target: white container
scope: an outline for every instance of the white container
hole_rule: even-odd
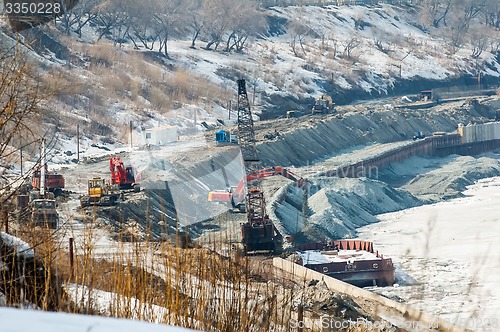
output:
[[[144,138],[145,140],[145,144],[150,145],[163,145],[167,143],[177,141],[177,127],[173,126],[160,126],[162,127],[157,127],[146,129]]]

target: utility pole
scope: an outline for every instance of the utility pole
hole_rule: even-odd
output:
[[[255,106],[255,102],[256,88],[256,81],[254,81],[253,90],[252,102],[252,106]]]
[[[45,138],[42,138],[41,145],[41,152],[40,171],[40,195],[42,198],[45,197],[45,163],[46,165],[45,157],[46,159],[45,152],[46,154],[45,147]]]
[[[77,124],[77,162],[78,164],[80,157],[79,159],[80,155],[80,147],[79,149],[80,143],[80,139],[79,128],[79,124]]]
[[[23,143],[22,138],[21,136],[20,143],[20,164],[21,176],[23,176]]]
[[[129,127],[130,131],[130,147],[133,148],[133,142],[132,138],[133,139],[132,135],[133,131],[133,123],[131,119]]]

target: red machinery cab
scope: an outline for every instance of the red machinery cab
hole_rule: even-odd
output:
[[[139,176],[136,170],[133,166],[129,166],[125,167],[123,163],[119,157],[110,157],[111,184],[117,185],[119,189],[132,189],[132,188],[136,191],[140,191],[139,182]]]

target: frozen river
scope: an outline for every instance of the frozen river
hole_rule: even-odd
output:
[[[391,256],[397,267],[397,286],[377,289],[376,292],[417,307],[426,312],[475,331],[500,331],[500,178],[492,178],[479,181],[465,192],[466,197],[436,204],[428,205],[379,216],[381,222],[358,229],[360,239],[374,241],[376,249],[385,255]]]

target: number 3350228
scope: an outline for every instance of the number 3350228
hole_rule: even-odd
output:
[[[24,3],[5,3],[5,14],[23,14],[30,15],[57,14],[61,13],[62,8],[60,3],[40,3],[28,2]]]

